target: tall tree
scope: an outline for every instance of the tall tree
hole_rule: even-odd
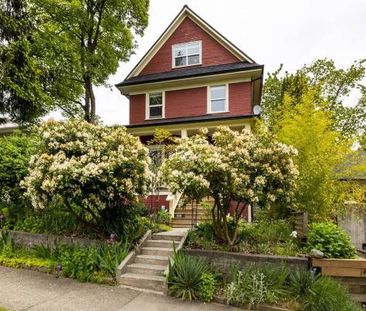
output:
[[[32,120],[43,114],[45,109],[40,103],[42,96],[40,89],[40,82],[37,73],[37,65],[31,59],[31,54],[32,34],[34,30],[34,26],[31,21],[27,8],[27,2],[22,0],[4,0],[1,5],[0,18],[0,62],[1,66],[0,73],[0,124],[8,121],[21,122],[27,122]]]
[[[44,39],[45,35],[42,26],[42,19],[36,18],[28,0],[7,0],[2,3],[0,14],[0,37],[1,41],[0,52],[1,69],[0,74],[0,124],[9,121],[20,123],[27,123],[35,121],[43,115],[57,107],[69,111],[73,117],[76,113],[75,104],[73,99],[81,96],[82,88],[68,79],[72,65],[60,52],[57,43],[48,42]]]
[[[306,65],[294,73],[284,72],[282,66],[276,71],[269,74],[264,86],[264,91],[262,104],[264,119],[270,128],[276,127],[278,123],[283,119],[284,113],[284,108],[294,109],[297,104],[301,102],[301,98],[311,89],[313,96],[313,102],[316,108],[330,113],[333,128],[339,131],[346,136],[358,135],[364,133],[366,129],[366,94],[364,82],[365,74],[365,60],[355,62],[348,69],[341,69],[337,68],[332,60],[326,59],[319,59],[310,65]],[[291,102],[289,107],[284,107],[284,98],[286,94],[290,96]]]
[[[85,121],[96,122],[96,103],[93,85],[105,85],[108,76],[116,72],[119,62],[128,60],[133,50],[136,46],[133,39],[134,34],[142,35],[148,23],[148,12],[149,0],[30,0],[33,5],[34,12],[39,20],[42,20],[42,38],[45,45],[49,44],[47,50],[51,52],[56,62],[60,59],[59,63],[67,62],[67,68],[62,72],[66,74],[65,79],[82,88],[84,96],[82,100],[75,94],[71,94],[70,100],[83,110]]]
[[[341,133],[333,128],[332,124],[333,122],[331,113],[317,108],[316,104],[317,100],[317,91],[309,89],[296,102],[296,106],[291,108],[295,100],[288,95],[285,95],[283,104],[285,108],[281,119],[274,129],[276,135],[280,141],[293,146],[298,150],[298,155],[295,159],[295,162],[298,167],[300,173],[297,182],[296,194],[295,194],[297,206],[299,210],[308,212],[312,220],[331,217],[341,213],[344,209],[345,191],[344,185],[336,177],[336,168],[345,160],[346,156],[350,151],[350,141],[344,137]]]

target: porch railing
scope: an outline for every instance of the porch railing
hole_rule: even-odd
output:
[[[172,218],[174,218],[175,212],[176,209],[181,198],[182,194],[183,193],[179,193],[175,194],[169,194],[166,199],[168,201],[169,205],[169,214],[170,214]]]

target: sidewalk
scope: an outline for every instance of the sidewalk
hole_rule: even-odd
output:
[[[36,311],[179,311],[183,310],[192,311],[220,311],[227,310],[234,311],[238,309],[216,304],[190,303],[169,297],[145,293],[129,289],[92,284],[78,282],[70,279],[62,278],[56,279],[54,275],[49,275],[33,271],[12,269],[0,266],[0,305],[12,311],[25,310]]]

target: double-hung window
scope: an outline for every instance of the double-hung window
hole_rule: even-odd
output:
[[[211,113],[226,112],[228,111],[227,94],[227,86],[225,85],[216,85],[214,86],[210,86],[209,89],[209,93],[208,112]]]
[[[151,93],[147,94],[146,113],[147,119],[164,118],[164,96],[163,92],[158,92],[154,93]]]
[[[173,45],[172,50],[173,58],[172,62],[173,68],[175,68],[194,65],[198,65],[202,63],[202,46],[201,41],[196,41],[194,42],[185,43],[183,44],[179,44]]]

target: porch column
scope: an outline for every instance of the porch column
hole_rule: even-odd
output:
[[[248,223],[251,223],[252,221],[252,209],[251,205],[248,205],[247,210],[247,217]]]
[[[181,138],[187,138],[188,137],[187,130],[188,129],[182,129],[181,132]]]

